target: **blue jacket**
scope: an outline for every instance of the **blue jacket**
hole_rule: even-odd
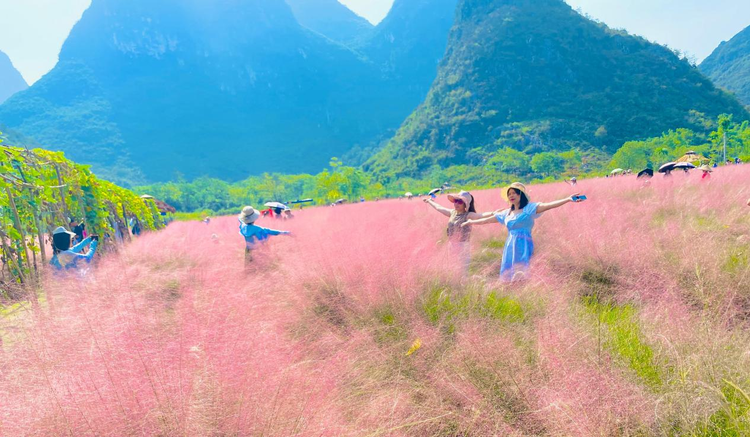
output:
[[[83,260],[86,264],[90,263],[95,253],[98,242],[93,240],[90,237],[85,239],[68,250],[60,252],[54,255],[50,261],[50,265],[60,271],[64,269],[67,270],[78,268],[78,262]],[[89,245],[90,245],[88,253],[84,255],[80,253],[82,249]]]
[[[251,250],[257,248],[259,244],[265,242],[271,236],[291,234],[287,231],[280,231],[261,227],[254,224],[247,224],[240,221],[239,233],[245,238],[246,244],[246,248]]]

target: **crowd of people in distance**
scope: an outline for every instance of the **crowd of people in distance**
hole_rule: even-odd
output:
[[[480,213],[473,196],[467,191],[446,195],[453,208],[445,207],[436,202],[436,195],[442,192],[443,188],[434,189],[422,200],[447,219],[446,235],[450,245],[450,251],[454,252],[467,272],[471,261],[470,244],[473,226],[498,223],[508,230],[499,271],[501,281],[512,282],[525,278],[534,253],[532,233],[535,223],[544,213],[571,203],[578,203],[587,199],[585,195],[575,194],[565,198],[548,202],[532,202],[526,186],[519,182],[514,182],[500,191],[507,208]],[[85,222],[71,219],[69,225],[70,231],[61,226],[54,230],[52,237],[53,255],[50,263],[57,271],[78,269],[90,263],[95,254],[99,240],[98,235],[87,235]],[[238,217],[240,234],[245,242],[245,266],[252,265],[254,258],[254,253],[273,236],[292,234],[288,231],[278,230],[256,225],[257,220],[262,217],[275,217],[279,219],[293,219],[292,210],[282,205],[275,205],[261,211],[249,206],[244,207]],[[702,172],[701,180],[710,180],[713,167],[705,165],[697,168]],[[141,233],[139,224],[136,219],[129,223],[133,236]],[[575,188],[579,182],[573,177],[565,182]],[[653,171],[638,173],[639,177],[653,177]],[[201,222],[211,224],[210,217],[205,217]],[[414,198],[407,193],[406,198]],[[633,172],[623,171],[627,175]]]

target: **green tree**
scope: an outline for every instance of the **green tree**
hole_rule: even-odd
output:
[[[509,147],[504,147],[496,152],[489,160],[487,164],[490,168],[512,174],[521,175],[528,173],[530,169],[531,158],[525,153]]]
[[[616,168],[618,167],[624,169],[634,169],[638,170],[651,166],[651,157],[654,151],[654,149],[652,145],[646,142],[638,141],[628,141],[614,154],[612,161],[611,166]]]
[[[562,157],[555,153],[549,152],[543,152],[535,155],[531,160],[531,166],[533,171],[547,177],[561,173],[564,168],[565,161]]]

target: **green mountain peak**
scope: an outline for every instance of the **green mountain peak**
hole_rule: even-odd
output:
[[[750,105],[750,25],[727,42],[722,42],[712,54],[701,63],[700,69],[717,84],[735,93],[740,100],[746,105]]]
[[[461,0],[458,5],[455,21],[437,77],[424,102],[405,122],[390,143],[366,164],[366,168],[383,175],[420,175],[433,168],[465,163],[481,164],[498,150],[508,147],[530,154],[549,150],[594,149],[612,153],[627,140],[651,137],[677,127],[696,127],[690,112],[695,110],[713,117],[721,113],[733,113],[742,118],[748,117],[746,110],[731,96],[718,89],[694,67],[666,48],[592,21],[582,16],[561,0]]]

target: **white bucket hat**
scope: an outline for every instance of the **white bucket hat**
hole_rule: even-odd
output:
[[[71,232],[64,228],[65,227],[60,226],[53,231],[53,236],[56,235],[63,234],[63,233],[67,234],[71,236],[75,236],[77,235],[73,232]]]
[[[260,213],[251,206],[245,206],[239,216],[239,220],[246,224],[254,223],[260,216]]]

